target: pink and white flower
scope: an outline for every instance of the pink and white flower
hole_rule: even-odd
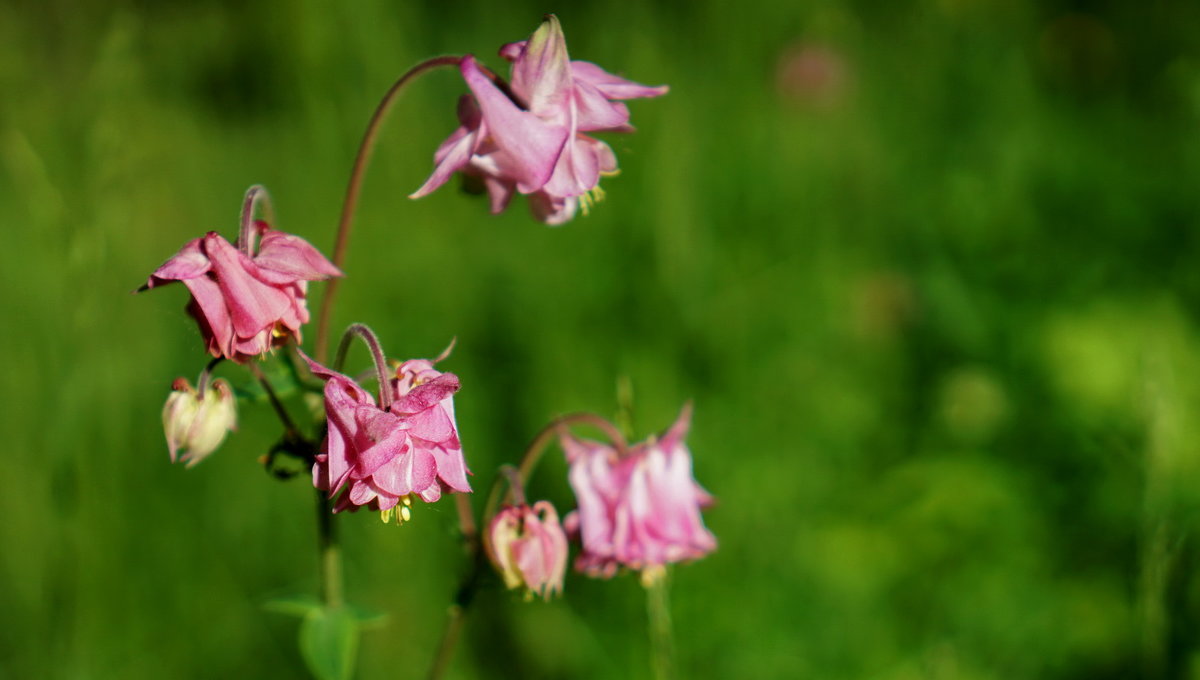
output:
[[[529,195],[531,208],[538,219],[552,225],[562,224],[603,196],[598,185],[601,175],[617,172],[616,158],[608,144],[582,133],[597,131],[631,132],[628,107],[617,100],[660,96],[668,91],[666,86],[651,87],[620,78],[589,62],[570,61],[559,20],[551,14],[528,40],[502,46],[499,55],[512,62],[512,82],[502,88],[489,77],[470,54],[462,58],[459,68],[473,96],[464,96],[458,104],[459,127],[435,152],[435,172],[410,198],[420,198],[441,186],[456,172],[482,179],[490,195],[492,213],[502,212],[515,192]]]
[[[307,283],[343,275],[341,271],[304,239],[271,228],[260,220],[252,228],[261,238],[256,253],[250,237],[242,249],[236,248],[214,231],[188,243],[151,275],[144,290],[180,280],[193,295],[186,310],[196,319],[208,350],[213,356],[227,358],[240,363],[285,343],[291,336],[300,341],[300,327],[310,319],[306,303]]]
[[[202,397],[190,384],[187,379],[180,377],[173,382],[171,394],[167,400],[162,413],[164,430],[172,462],[183,461],[189,469],[209,456],[223,441],[229,431],[236,428],[236,401],[229,383],[223,379],[216,379],[209,384]]]
[[[683,440],[690,425],[690,407],[686,407],[677,420],[661,439],[652,438],[634,446],[622,457],[613,446],[564,434],[560,439],[570,466],[569,479],[577,499],[579,509],[568,515],[565,521],[568,531],[579,531],[584,551],[576,560],[576,568],[593,576],[610,577],[622,566],[636,570],[654,569],[671,563],[703,557],[716,548],[716,539],[703,523],[699,510],[713,500],[693,479],[691,455]]]
[[[314,485],[333,497],[340,493],[334,512],[368,507],[382,512],[386,522],[396,508],[399,522],[409,518],[413,495],[431,504],[448,491],[471,492],[455,421],[452,396],[460,387],[457,376],[437,371],[430,360],[412,360],[400,365],[395,378],[385,388],[393,391],[392,403],[386,411],[378,406],[372,395],[347,376],[331,370],[305,357],[314,374],[326,381],[324,393],[328,432],[322,453],[318,455],[313,470]]]
[[[509,589],[525,587],[528,596],[537,595],[547,599],[556,594],[561,593],[568,555],[568,541],[553,505],[547,501],[538,501],[532,505],[505,506],[493,517],[488,527],[487,554]]]

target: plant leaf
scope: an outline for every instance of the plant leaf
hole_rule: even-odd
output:
[[[359,635],[359,620],[351,610],[345,607],[319,608],[308,611],[300,627],[299,644],[302,656],[313,675],[320,680],[347,680],[353,672]]]
[[[266,611],[302,617],[307,616],[310,612],[321,608],[322,604],[318,598],[309,594],[295,594],[269,600],[263,606]]]

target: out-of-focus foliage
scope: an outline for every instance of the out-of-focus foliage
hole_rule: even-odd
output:
[[[317,588],[311,487],[269,479],[257,462],[279,429],[266,405],[242,405],[239,432],[193,471],[169,466],[158,415],[175,376],[194,378],[206,361],[179,288],[129,295],[155,266],[207,229],[233,236],[242,192],[255,182],[271,189],[282,228],[329,248],[353,151],[372,107],[395,76],[426,55],[471,52],[500,68],[494,49],[531,32],[546,9],[559,12],[573,56],[673,90],[664,99],[631,103],[637,135],[611,138],[623,168],[592,215],[556,230],[533,223],[518,202],[502,217],[449,187],[418,203],[403,198],[428,174],[433,150],[450,130],[461,83],[449,72],[422,79],[393,111],[368,178],[337,320],[371,323],[393,357],[433,356],[457,335],[448,369],[460,374],[459,419],[477,490],[552,416],[574,410],[614,414],[618,376],[634,385],[634,426],[642,435],[668,426],[683,401],[694,398],[696,475],[720,500],[706,516],[722,547],[708,560],[674,570],[671,587],[680,677],[954,679],[1200,677],[1200,224],[1200,5],[1186,2],[665,2],[660,4],[427,2],[51,2],[0,3],[0,296],[5,492],[0,498],[0,676],[44,678],[301,677],[295,619],[265,611],[264,602]],[[481,594],[451,668],[452,677],[642,678],[649,673],[644,604],[635,578],[600,583],[571,575],[562,601],[528,604],[495,588]],[[462,567],[451,504],[435,504],[398,530],[366,515],[344,518],[348,597],[392,616],[361,639],[358,677],[417,677],[425,670]],[[530,492],[570,507],[562,461],[551,457]]]

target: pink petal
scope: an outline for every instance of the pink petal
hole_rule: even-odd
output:
[[[440,485],[433,483],[417,494],[427,503],[432,503],[440,500],[442,493]]]
[[[584,194],[596,186],[599,180],[600,160],[593,145],[577,137],[566,144],[551,179],[544,186],[545,194],[557,197],[570,197]]]
[[[347,496],[352,503],[360,506],[365,505],[376,499],[377,495],[368,483],[364,481],[358,481],[352,485]]]
[[[583,81],[577,81],[575,85],[575,102],[577,109],[577,131],[602,130],[620,128],[627,125],[629,120],[628,108],[621,104],[609,102],[605,97],[595,86]]]
[[[435,158],[440,155],[440,160],[436,160],[436,165],[432,174],[418,190],[408,196],[412,199],[418,199],[431,193],[448,181],[453,174],[467,166],[470,160],[478,139],[477,131],[469,131],[465,128],[459,127],[439,149]]]
[[[505,210],[515,192],[515,184],[492,177],[485,177],[484,182],[489,196],[490,202],[489,209],[492,214],[499,214]]]
[[[211,264],[200,248],[201,239],[194,239],[186,244],[177,254],[169,259],[154,272],[146,284],[148,289],[175,280],[182,280],[195,278],[205,275],[211,268]]]
[[[436,480],[436,466],[432,456],[426,451],[410,448],[408,453],[394,458],[375,472],[371,478],[381,489],[398,496],[426,490]]]
[[[576,83],[582,82],[594,87],[605,97],[609,99],[625,99],[655,97],[666,94],[669,90],[669,86],[648,86],[616,76],[593,63],[584,61],[572,61],[571,66],[571,71]]]
[[[280,290],[255,279],[250,272],[255,266],[250,260],[217,234],[211,233],[205,237],[204,248],[212,262],[215,275],[229,309],[235,331],[240,338],[250,338],[271,327],[286,313],[291,302],[290,298]]]
[[[360,450],[353,474],[357,478],[361,478],[380,475],[379,471],[398,460],[409,456],[412,449],[412,443],[406,429],[398,427],[387,434],[385,438],[367,446]],[[396,492],[402,495],[408,490]]]
[[[484,75],[472,57],[463,57],[460,69],[469,87],[479,103],[487,126],[498,146],[510,156],[517,175],[518,188],[525,193],[535,191],[549,180],[570,131],[564,122],[548,122],[529,112],[520,109]]]
[[[468,494],[472,490],[467,479],[468,472],[461,447],[448,448],[439,446],[429,449],[436,462],[438,478],[452,490]]]
[[[566,223],[573,219],[577,211],[578,205],[578,199],[574,197],[563,198],[550,196],[544,192],[537,192],[529,196],[529,203],[531,212],[536,219],[550,226],[558,226]]]
[[[693,409],[691,402],[687,402],[681,410],[676,420],[672,425],[663,435],[660,440],[660,446],[665,450],[669,451],[680,445],[685,438],[690,428]]]
[[[516,60],[524,49],[528,42],[527,40],[514,42],[505,44],[498,50],[498,55],[511,62]]]
[[[455,429],[454,424],[442,408],[435,406],[419,412],[407,418],[408,431],[413,436],[431,443],[441,443],[455,436]]]
[[[310,357],[302,350],[298,349],[298,353],[308,366],[315,376],[324,380],[329,380],[330,378],[339,377],[352,384],[354,383],[348,377],[329,368],[317,362]]]
[[[451,373],[446,373],[416,387],[392,403],[392,412],[400,414],[410,414],[417,413],[438,404],[458,391],[460,386],[457,376]]]
[[[568,105],[572,86],[571,70],[564,37],[560,24],[555,16],[550,15],[535,31],[514,61],[511,82],[514,93],[523,98],[529,111],[541,117],[551,118],[562,115]]]
[[[219,351],[214,354],[233,358],[233,330],[229,311],[219,285],[211,277],[203,276],[183,280],[193,297],[193,304],[188,307],[194,313],[200,313],[197,317],[200,321],[211,351],[215,346]]]
[[[309,243],[300,237],[275,230],[270,230],[262,237],[258,254],[252,259],[260,271],[262,278],[273,284],[286,284],[301,280],[313,281],[343,276],[342,272]]]

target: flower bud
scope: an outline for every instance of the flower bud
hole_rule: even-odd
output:
[[[561,592],[568,554],[567,539],[554,508],[548,501],[540,501],[532,505],[504,506],[489,523],[487,544],[489,557],[509,589],[525,586],[527,598],[536,593],[546,599]]]
[[[172,462],[183,461],[190,468],[212,453],[222,442],[228,431],[236,427],[236,402],[229,383],[221,378],[213,381],[201,397],[185,378],[178,378],[174,382],[163,411],[163,424]]]

